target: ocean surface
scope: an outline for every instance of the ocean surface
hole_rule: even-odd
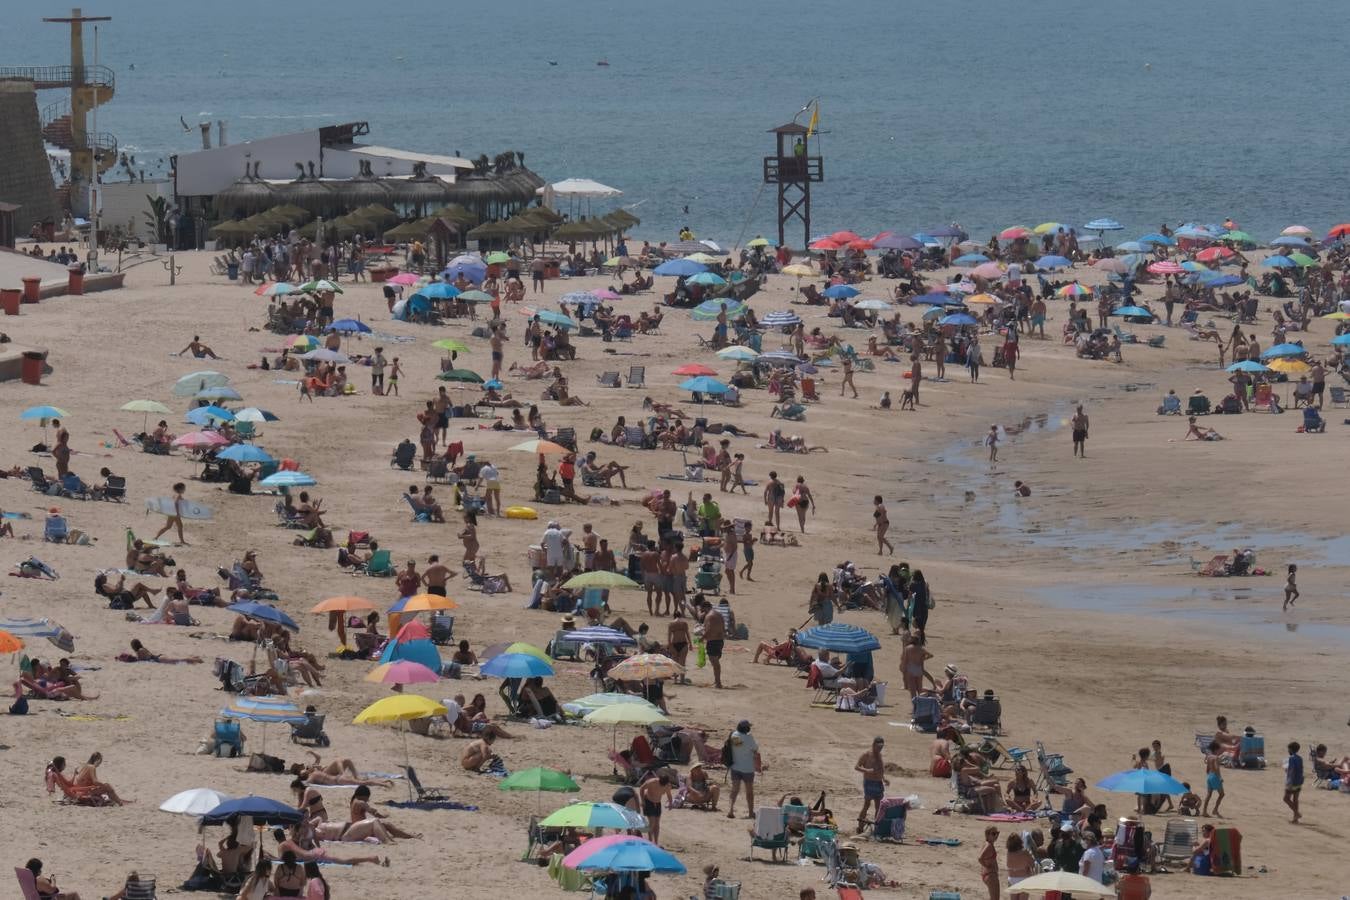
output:
[[[117,97],[99,111],[98,127],[116,134],[139,168],[201,145],[178,121],[226,120],[230,142],[347,121],[368,120],[373,143],[468,156],[517,149],[544,178],[591,177],[624,190],[620,203],[642,217],[641,236],[669,239],[682,224],[723,243],[775,232],[774,190],[761,185],[761,158],[773,151],[769,129],[786,121],[818,96],[826,181],[814,190],[813,232],[915,230],[958,221],[978,240],[1003,227],[1112,217],[1127,225],[1122,240],[1170,223],[1233,219],[1260,240],[1295,222],[1319,231],[1347,219],[1343,28],[1336,9],[1287,11],[1256,0],[1199,3],[1141,0],[1111,5],[1074,0],[910,2],[906,0],[633,3],[521,0],[506,5],[410,0],[385,5],[366,2],[86,0],[85,13],[113,15],[99,30],[99,61],[117,70]],[[67,31],[40,16],[69,14],[57,3],[15,4],[0,27],[0,64],[61,64],[68,60]]]

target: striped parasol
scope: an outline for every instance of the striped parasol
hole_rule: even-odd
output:
[[[791,311],[778,310],[768,313],[760,319],[760,324],[767,328],[778,328],[794,326],[801,324],[802,320],[797,314]]]

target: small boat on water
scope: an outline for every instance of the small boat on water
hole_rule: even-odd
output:
[[[600,67],[609,67],[609,63],[606,58],[601,60],[597,61],[596,65]]]

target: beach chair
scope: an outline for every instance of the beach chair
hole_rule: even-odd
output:
[[[409,800],[421,803],[426,802],[446,802],[449,798],[444,788],[428,788],[421,783],[415,770],[412,766],[399,766],[406,773],[409,786]]]
[[[1074,771],[1065,764],[1062,754],[1051,754],[1046,751],[1042,742],[1038,740],[1036,744],[1036,756],[1039,770],[1037,780],[1039,789],[1044,793],[1052,786],[1062,787],[1068,785],[1068,776]]]
[[[630,366],[630,368],[626,384],[628,388],[645,388],[645,366]]]
[[[1119,339],[1122,344],[1130,344],[1137,343],[1137,337],[1132,333],[1124,331],[1119,325],[1112,325],[1113,334]]]
[[[1328,389],[1330,396],[1330,401],[1333,407],[1345,407],[1350,406],[1350,398],[1347,398],[1346,388],[1342,387],[1330,386]]]
[[[123,891],[123,900],[156,900],[156,877],[152,875],[142,875],[137,873],[127,879]]]
[[[429,460],[426,472],[426,481],[440,483],[452,483],[452,475],[447,461],[444,458],[436,457]]]
[[[612,388],[616,388],[620,387],[620,373],[617,371],[607,371],[597,376],[597,380],[600,386]]]
[[[576,453],[577,447],[576,431],[574,427],[563,427],[558,428],[552,440],[556,443]]]
[[[554,659],[565,659],[580,660],[581,654],[582,642],[569,639],[570,631],[558,630],[547,648],[549,656]]]
[[[991,735],[997,735],[1001,733],[1001,703],[997,697],[990,696],[978,698],[970,720],[971,729],[980,728],[987,729]]]
[[[1174,818],[1168,821],[1163,841],[1156,845],[1157,857],[1164,862],[1189,862],[1193,847],[1199,842],[1197,820],[1187,818],[1181,819]]]
[[[1258,734],[1248,735],[1244,734],[1240,740],[1237,753],[1237,767],[1247,769],[1260,769],[1266,766],[1264,739],[1263,735]]]
[[[1254,409],[1263,409],[1267,411],[1272,411],[1271,400],[1273,393],[1271,384],[1260,384],[1255,386],[1253,393],[1251,402]]]
[[[1225,554],[1214,556],[1210,561],[1200,568],[1197,574],[1202,576],[1217,577],[1228,575],[1229,556]]]
[[[1303,407],[1303,429],[1304,433],[1325,433],[1326,425],[1326,420],[1320,416],[1316,408],[1309,406]]]
[[[364,567],[364,574],[376,577],[392,577],[395,573],[394,566],[392,562],[392,551],[385,549],[381,549],[374,552],[370,560]]]
[[[453,640],[455,616],[442,612],[435,612],[432,616],[430,626],[430,638],[433,643],[439,645],[449,644]]]
[[[410,495],[405,492],[402,496],[404,500],[408,505],[412,512],[412,521],[416,523],[431,523],[431,515],[428,511],[418,508],[414,503]]]
[[[47,542],[60,543],[66,543],[69,536],[69,529],[67,521],[63,516],[52,515],[45,518],[43,540]]]
[[[1193,395],[1188,399],[1187,408],[1187,415],[1208,415],[1211,411],[1211,402],[1208,397],[1201,395]]]
[[[329,747],[331,742],[324,730],[325,715],[307,714],[303,722],[291,724],[291,739],[294,744],[311,744],[321,747]]]
[[[62,492],[61,485],[48,479],[40,466],[31,466],[27,469],[33,489],[43,494],[51,496],[60,496]]]
[[[243,747],[243,740],[239,720],[220,720],[215,723],[213,731],[215,746],[214,753],[216,757],[226,756],[235,757],[242,755]]]
[[[912,699],[912,712],[911,723],[916,731],[928,733],[935,733],[942,715],[940,702],[938,698],[930,695],[918,695]]]
[[[126,494],[126,477],[111,475],[106,480],[106,485],[101,494],[102,499],[114,502],[121,502],[125,500]]]
[[[767,849],[771,850],[771,860],[778,861],[787,862],[789,842],[785,811],[782,807],[762,806],[756,812],[754,829],[751,834],[750,859],[754,860],[754,848]]]
[[[250,421],[236,421],[234,424],[234,431],[236,436],[242,441],[248,442],[253,440],[259,436],[255,423]]]
[[[635,449],[651,449],[648,445],[648,440],[646,435],[640,426],[625,426],[625,445],[630,448]]]
[[[16,867],[14,871],[18,880],[21,890],[22,900],[43,900],[42,896],[38,893],[36,885],[36,879],[32,871],[25,867]]]

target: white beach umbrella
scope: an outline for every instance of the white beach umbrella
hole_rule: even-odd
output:
[[[169,798],[160,805],[159,810],[171,813],[198,816],[204,815],[232,798],[226,795],[209,788],[196,788],[180,792]]]

